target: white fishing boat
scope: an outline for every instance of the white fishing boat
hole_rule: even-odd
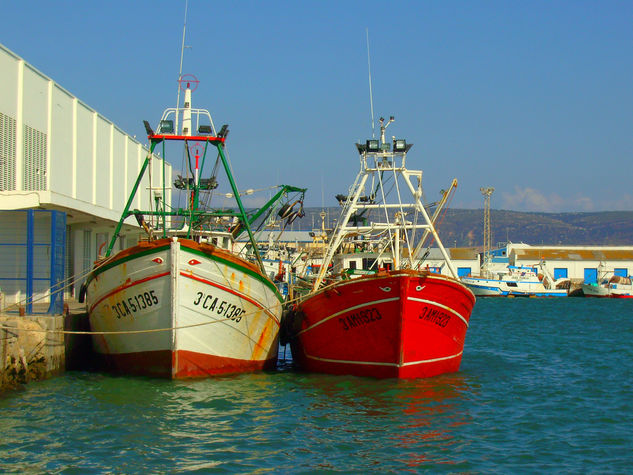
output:
[[[553,279],[543,262],[535,266],[508,266],[504,269],[491,271],[484,268],[481,276],[461,276],[462,282],[471,289],[476,296],[481,297],[493,296],[504,297],[567,297],[571,280],[567,278]]]
[[[266,369],[276,366],[283,297],[265,272],[252,229],[254,222],[294,192],[293,202],[302,201],[304,189],[285,186],[261,209],[248,213],[242,203],[225,151],[228,126],[224,125],[217,132],[208,110],[192,108],[192,89],[189,81],[183,81],[184,105],[166,110],[155,132],[146,121],[150,149],[107,251],[106,257],[98,262],[86,280],[85,291],[94,348],[110,369],[125,373],[176,378],[187,378]],[[177,209],[157,199],[156,208],[142,211],[130,209],[157,145],[162,144],[165,159],[167,142],[185,153],[191,176],[177,178],[175,187],[186,195],[187,208]],[[146,231],[146,240],[112,255],[112,250],[124,221],[132,215]],[[220,179],[222,170],[236,202],[232,209],[214,209],[210,207],[210,198]],[[234,241],[242,233],[249,235],[247,244],[239,253]],[[283,213],[284,219],[294,219],[303,209],[297,206],[297,211]],[[209,159],[210,150],[217,151],[217,158]]]
[[[600,277],[598,282],[590,283],[586,282],[582,284],[583,295],[589,297],[614,298],[633,298],[633,282],[630,276],[615,275],[614,271],[606,270],[604,265],[601,263],[599,273]]]

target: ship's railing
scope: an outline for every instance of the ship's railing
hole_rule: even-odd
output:
[[[175,129],[174,122],[176,118],[176,114],[180,114],[180,118],[179,122],[184,126],[185,122],[182,116],[184,111],[191,112],[191,120],[195,125],[194,131],[193,135],[216,135],[216,129],[210,114],[207,109],[199,109],[195,108],[185,109],[168,108],[164,112],[156,130],[156,135],[179,135]],[[186,131],[184,129],[182,135],[192,135],[192,130]]]

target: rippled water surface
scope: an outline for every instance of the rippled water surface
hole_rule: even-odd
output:
[[[398,381],[296,373],[289,361],[281,361],[279,371],[202,380],[173,382],[153,379],[117,377],[99,373],[69,372],[58,378],[36,383],[0,397],[0,471],[5,472],[87,473],[270,472],[295,473],[330,471],[354,472],[421,471],[454,473],[631,472],[633,464],[633,349],[633,301],[572,298],[566,299],[480,299],[474,309],[460,372],[424,380]]]

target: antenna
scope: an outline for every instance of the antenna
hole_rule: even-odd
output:
[[[321,174],[321,199],[322,211],[324,208],[324,182],[323,171]]]
[[[180,80],[182,76],[182,69],[185,44],[186,26],[187,18],[188,0],[185,0],[185,10],[183,30],[182,38],[181,51],[179,71],[178,80],[178,88],[176,109],[175,118],[175,130],[177,134],[179,130],[179,113],[180,95],[181,85]]]
[[[490,215],[490,199],[492,194],[495,190],[494,187],[481,187],[480,190],[484,198],[484,244],[484,259],[482,267],[487,265],[489,254],[491,251],[491,238]]]
[[[375,129],[374,116],[373,101],[372,84],[371,73],[370,56],[369,41],[368,28],[366,28],[367,55],[368,59],[369,86],[370,104],[371,117],[372,133],[372,138],[375,138]]]

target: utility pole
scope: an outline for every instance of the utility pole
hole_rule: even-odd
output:
[[[483,254],[482,271],[486,272],[485,271],[486,266],[488,261],[489,254],[491,250],[491,237],[490,214],[490,202],[491,196],[494,191],[494,187],[481,187],[480,190],[484,198],[484,219],[483,250]]]

